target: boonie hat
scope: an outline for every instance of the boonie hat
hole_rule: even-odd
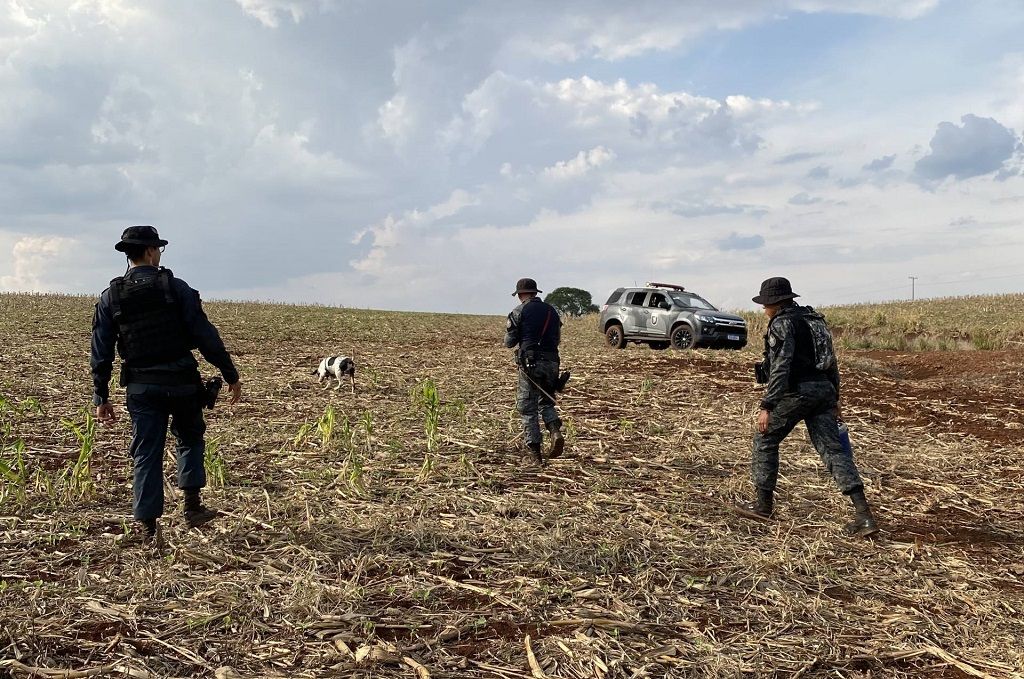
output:
[[[114,245],[116,251],[124,252],[127,245],[137,245],[157,247],[161,247],[167,245],[168,241],[161,239],[155,227],[148,225],[137,225],[126,228],[122,234],[120,241]]]
[[[516,285],[516,291],[512,295],[514,296],[523,293],[541,293],[542,291],[538,290],[536,280],[529,278],[520,278]]]
[[[751,299],[753,302],[763,305],[770,305],[795,298],[800,296],[792,291],[791,285],[789,280],[783,277],[771,277],[762,282],[759,294]]]

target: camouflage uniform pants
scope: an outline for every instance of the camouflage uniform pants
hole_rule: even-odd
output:
[[[809,437],[828,471],[841,491],[846,494],[862,489],[863,484],[852,456],[844,450],[839,439],[838,425],[834,412],[837,401],[837,395],[831,383],[822,381],[800,383],[795,392],[787,393],[772,411],[766,433],[755,433],[752,460],[752,479],[755,486],[761,489],[774,491],[777,482],[779,463],[779,445],[800,421],[805,421]]]
[[[556,422],[560,427],[561,422],[553,402],[538,389],[520,369],[517,393],[517,408],[523,424],[525,443],[529,446],[541,445],[542,441],[540,422],[541,418],[546,426]],[[540,360],[537,364],[532,378],[550,394],[554,395],[551,386],[557,380],[559,371],[559,361]]]

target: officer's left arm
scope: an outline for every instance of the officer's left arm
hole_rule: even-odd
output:
[[[98,407],[107,403],[109,396],[109,382],[111,377],[117,334],[116,327],[111,310],[109,300],[109,293],[104,293],[100,298],[95,307],[92,329],[90,364],[94,388],[93,404]]]
[[[840,384],[841,382],[838,367],[838,361],[836,360],[828,371],[828,378],[835,389],[837,396],[840,394]]]
[[[183,319],[199,351],[206,360],[220,370],[226,382],[231,386],[239,381],[239,374],[233,363],[215,326],[210,322],[203,309],[199,293],[179,279],[174,279],[178,288],[177,295],[181,305]]]
[[[769,325],[769,331],[777,344],[772,349],[772,355],[770,361],[770,371],[766,390],[760,405],[761,410],[772,411],[789,388],[790,374],[794,356],[795,346],[795,330],[790,319],[779,319]]]

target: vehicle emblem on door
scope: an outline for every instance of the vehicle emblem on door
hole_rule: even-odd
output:
[[[651,319],[652,326],[653,325],[657,325],[658,323],[659,316],[656,314],[652,314]]]

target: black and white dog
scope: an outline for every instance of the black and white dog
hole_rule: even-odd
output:
[[[317,369],[312,373],[318,375],[318,383],[321,383],[330,376],[335,378],[337,382],[336,390],[341,388],[342,383],[342,375],[348,375],[353,394],[355,390],[354,384],[355,364],[352,358],[345,356],[332,356],[322,360]],[[329,388],[329,382],[324,388]]]

